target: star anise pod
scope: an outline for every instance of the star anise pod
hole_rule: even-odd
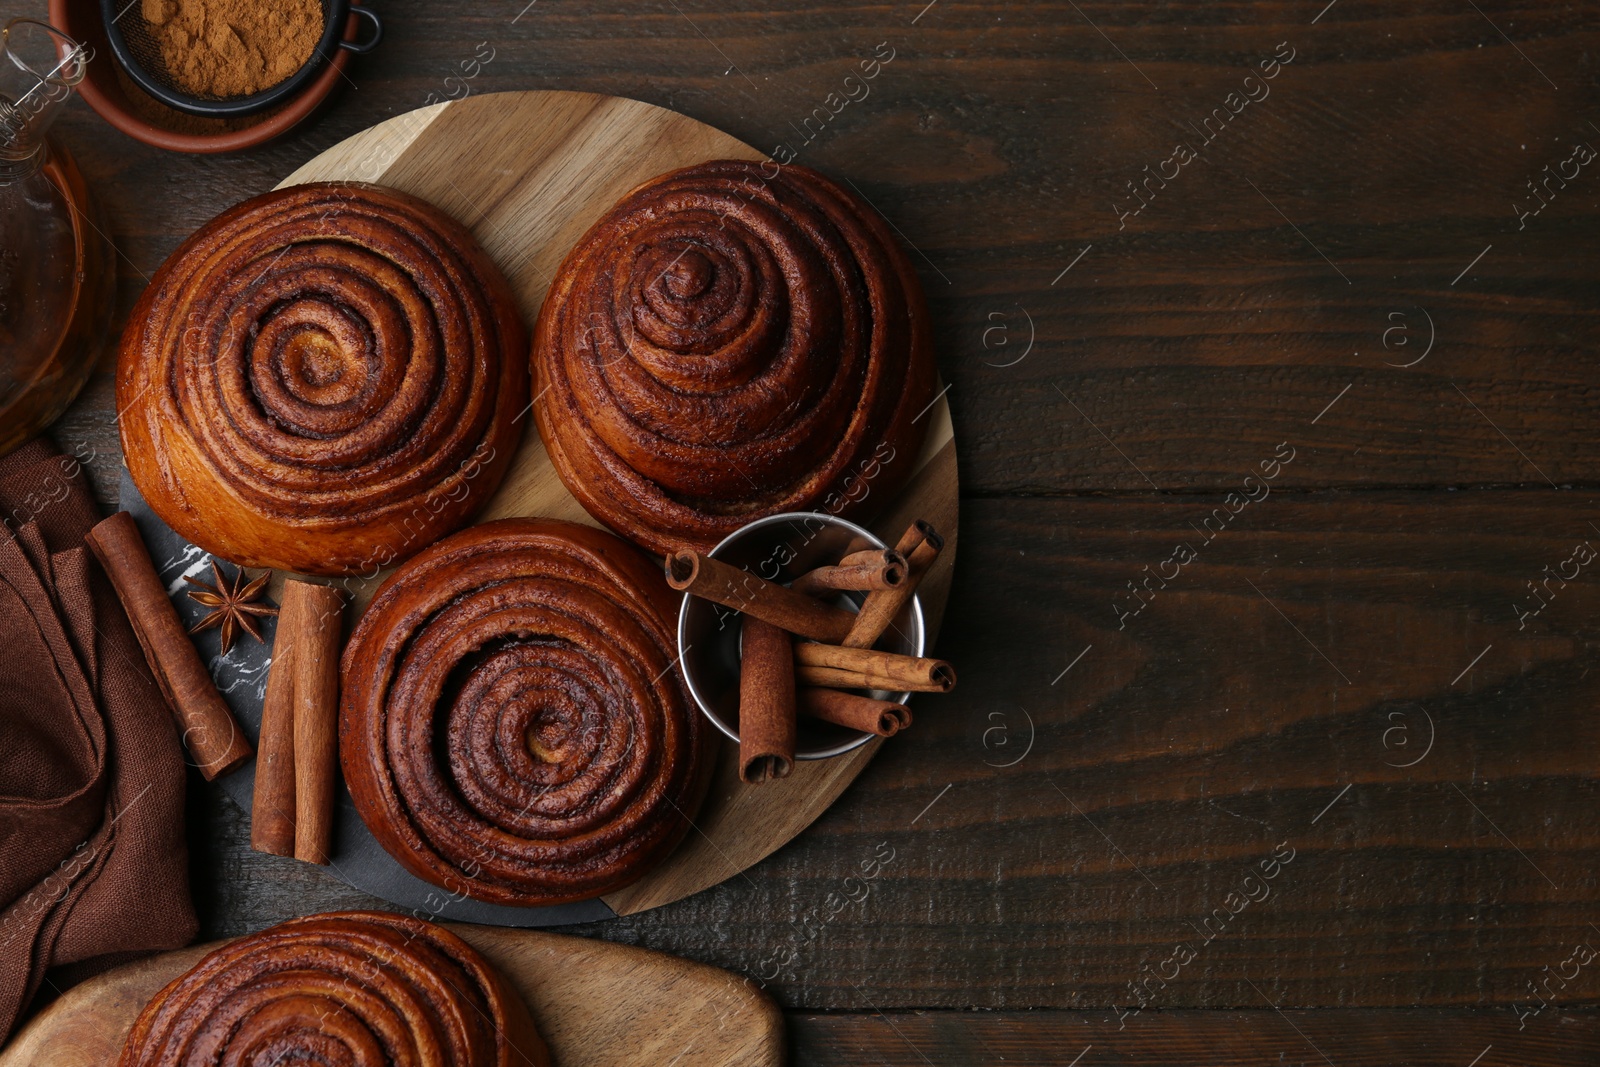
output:
[[[186,591],[192,599],[212,610],[188,632],[194,634],[220,625],[221,649],[223,656],[228,653],[241,629],[260,643],[265,639],[254,616],[277,616],[278,610],[258,602],[271,576],[270,570],[252,581],[247,582],[245,569],[238,567],[232,580],[226,579],[214,558],[211,563],[216,580],[214,585],[191,577],[185,580],[198,588]]]

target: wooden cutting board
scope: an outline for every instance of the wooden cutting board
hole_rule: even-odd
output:
[[[720,969],[637,948],[541,932],[450,924],[450,928],[484,954],[523,995],[558,1067],[778,1067],[786,1060],[782,1014],[773,1002],[742,979]],[[153,995],[221,942],[164,954],[120,968],[76,986],[29,1023],[0,1055],[0,1067],[112,1067],[135,1018]]]
[[[585,93],[530,91],[473,96],[399,115],[333,146],[292,173],[279,187],[315,181],[356,180],[381,184],[425,198],[469,227],[511,282],[529,326],[535,321],[551,278],[566,254],[593,223],[635,186],[664,172],[718,158],[763,159],[765,154],[688,116],[637,101]],[[789,779],[752,788],[738,782],[734,744],[726,741],[714,783],[692,834],[669,860],[637,883],[602,899],[617,914],[631,914],[677,900],[726,880],[766,857],[814,821],[865,767],[883,742],[875,741],[842,757],[798,763]],[[958,503],[956,457],[948,403],[942,393],[922,416],[930,430],[911,483],[870,527],[892,545],[913,518],[927,518],[946,536],[947,547],[920,589],[932,644],[944,612],[954,562]],[[506,481],[479,519],[541,515],[598,525],[565,489],[531,425]]]

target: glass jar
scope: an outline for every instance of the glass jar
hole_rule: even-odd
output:
[[[0,456],[40,432],[67,408],[93,371],[110,324],[115,286],[111,247],[77,169],[68,155],[46,141],[45,134],[84,75],[89,51],[42,21],[18,18],[0,28]]]

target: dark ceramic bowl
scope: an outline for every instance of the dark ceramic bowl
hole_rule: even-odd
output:
[[[109,45],[98,0],[49,0],[49,22],[68,36],[92,49],[93,55],[77,91],[84,101],[109,124],[132,138],[165,150],[202,154],[229,152],[257,146],[284,134],[308,117],[332,92],[343,78],[353,53],[341,47],[310,81],[277,109],[231,123],[216,132],[195,133],[162,126],[140,114],[129,93],[144,94],[146,102],[160,105],[133,82],[116,62]],[[362,25],[355,16],[348,17],[342,40],[355,41]],[[225,123],[219,120],[206,120],[220,127]]]

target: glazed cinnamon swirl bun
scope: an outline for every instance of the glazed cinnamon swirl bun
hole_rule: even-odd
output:
[[[482,524],[451,536],[405,563],[384,581],[343,656],[340,746],[344,775],[357,809],[377,840],[412,873],[447,890],[497,904],[546,905],[591,898],[632,882],[667,855],[685,834],[707,786],[712,754],[708,726],[691,705],[674,665],[676,599],[657,569],[629,545],[599,530],[555,520],[510,519]]]
[[[478,952],[445,928],[407,916],[373,912],[345,912],[295,919],[217,948],[155,996],[134,1022],[117,1067],[221,1067],[225,1065],[311,1063],[367,1067],[409,1064],[437,1067],[547,1067],[550,1056],[520,997]]]
[[[704,550],[755,517],[786,511],[823,510],[854,516],[891,500],[907,477],[929,420],[921,417],[933,399],[934,375],[927,310],[915,272],[883,220],[862,200],[805,167],[724,160],[668,173],[636,189],[591,228],[564,262],[543,304],[535,335],[536,418],[547,450],[563,482],[593,516],[658,554],[688,544]]]
[[[375,573],[463,524],[496,488],[515,449],[527,396],[525,334],[509,285],[466,230],[440,211],[409,195],[366,184],[310,184],[271,192],[237,205],[197,231],[166,261],[143,294],[122,337],[116,389],[123,448],[132,478],[153,509],[188,540],[235,563],[321,574]]]

